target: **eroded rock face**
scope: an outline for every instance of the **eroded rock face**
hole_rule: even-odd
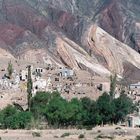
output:
[[[105,62],[103,65],[107,67],[110,71],[115,72],[121,74],[124,72],[124,63],[127,62],[133,65],[138,68],[140,68],[139,65],[139,58],[140,58],[139,54],[132,49],[126,45],[117,40],[110,35],[102,29],[100,27],[96,26],[91,26],[87,32],[85,36],[85,41],[82,43],[85,43],[86,46],[90,48],[91,51],[96,52],[99,56],[104,57],[105,61]],[[88,33],[88,37],[87,35]]]
[[[99,20],[98,21],[99,25],[106,31],[124,43],[130,46],[139,52],[140,46],[138,42],[139,42],[140,37],[138,33],[140,28],[136,25],[139,23],[140,17],[139,13],[140,11],[140,2],[135,0],[114,0],[103,10],[101,11],[101,15]]]

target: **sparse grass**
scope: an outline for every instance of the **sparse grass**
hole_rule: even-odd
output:
[[[85,128],[81,125],[78,125],[77,128],[78,129],[82,129]]]
[[[78,138],[81,139],[85,138],[84,134],[80,134]]]
[[[41,134],[38,132],[32,132],[32,136],[35,137],[41,137]]]
[[[92,130],[92,126],[86,126],[86,128],[85,126],[86,130]]]
[[[70,133],[65,133],[61,135],[62,139],[64,137],[66,137],[70,136]]]

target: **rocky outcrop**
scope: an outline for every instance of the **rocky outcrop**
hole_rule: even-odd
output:
[[[29,61],[42,62],[43,58],[48,56],[52,58],[58,65],[64,65],[72,68],[77,70],[82,69],[86,70],[94,74],[104,76],[108,76],[112,73],[116,73],[120,75],[125,77],[125,70],[130,67],[130,69],[139,70],[140,68],[140,55],[135,51],[125,44],[128,44],[132,47],[139,51],[139,44],[140,46],[139,38],[140,24],[138,21],[139,15],[136,15],[136,12],[131,8],[133,7],[138,12],[139,10],[137,5],[131,0],[127,1],[115,0],[49,0],[21,0],[23,1],[15,0],[0,0],[0,38],[1,42],[0,47],[2,50],[0,53],[3,57],[6,51],[8,56]]]
[[[91,26],[87,32],[88,32],[88,37],[86,32],[85,38],[88,39],[84,41],[85,45],[91,49],[91,51],[95,52],[99,55],[98,56],[104,57],[105,62],[104,66],[108,68],[110,71],[115,72],[122,75],[122,74],[124,70],[124,62],[127,62],[131,64],[139,69],[140,69],[140,62],[139,64],[140,59],[140,55],[132,49],[126,45],[117,40],[110,35],[106,32],[100,28],[96,26]]]
[[[80,69],[79,65],[81,64],[94,73],[95,73],[102,76],[109,76],[111,74],[108,69],[107,69],[103,66],[97,62],[95,62],[93,58],[89,56],[89,54],[82,49],[78,45],[66,38],[62,39],[64,40],[60,39],[57,39],[57,44],[58,42],[57,46],[59,54],[63,59],[68,66],[75,69],[76,70]]]

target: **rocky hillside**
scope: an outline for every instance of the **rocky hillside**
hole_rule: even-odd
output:
[[[84,20],[87,21],[96,22],[99,26],[119,40],[135,49],[139,52],[140,45],[140,41],[139,43],[140,37],[139,33],[140,29],[140,2],[137,0],[85,0],[35,0],[34,2],[27,0],[26,1],[28,2],[34,7],[37,9],[46,16],[49,12],[49,16],[52,21],[56,21],[61,14],[61,17],[64,11],[68,13],[70,13],[75,17],[74,19],[82,23],[79,28],[85,23],[81,22]],[[69,30],[67,29],[71,27],[70,26],[64,28],[66,28],[68,32]],[[69,21],[71,18],[67,17],[67,21],[70,18]]]
[[[123,42],[130,46],[136,50],[140,53],[140,33],[139,35],[140,29],[140,1],[136,0],[112,0],[112,1],[103,11],[102,9],[101,16],[99,21],[99,25],[105,30],[118,39]]]
[[[135,0],[62,0],[0,0],[0,47],[2,51],[0,51],[0,57],[11,57],[39,62],[43,61],[43,58],[49,55],[58,65],[65,65],[75,69],[84,69],[96,74],[103,76],[109,76],[110,74],[115,72],[121,76],[128,77],[133,71],[139,74],[140,64],[140,55],[135,51],[128,46],[130,46],[138,51],[140,46],[139,37],[139,33],[140,25],[139,21],[140,17],[139,12],[140,3]],[[139,79],[138,74],[137,74],[134,79]],[[129,68],[131,72],[127,72]]]

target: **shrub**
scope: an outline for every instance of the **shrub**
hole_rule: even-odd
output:
[[[96,131],[99,133],[101,133],[101,130]]]
[[[1,111],[0,112],[0,122],[1,126],[0,127],[4,129],[10,128],[11,129],[25,129],[27,127],[31,120],[32,116],[33,115],[29,112],[25,112],[17,110],[15,107],[8,105],[10,106],[8,106],[4,109]]]
[[[85,127],[83,125],[79,125],[78,124],[77,129],[83,129]]]
[[[38,132],[33,132],[32,135],[34,137],[41,137],[41,134]]]
[[[140,140],[140,136],[138,136],[140,135],[136,136],[135,140]]]
[[[118,130],[121,130],[121,127],[117,127],[114,129]]]
[[[61,135],[62,139],[64,137],[66,137],[70,136],[70,133],[65,133]]]
[[[80,139],[85,138],[84,134],[80,134],[78,138]]]

